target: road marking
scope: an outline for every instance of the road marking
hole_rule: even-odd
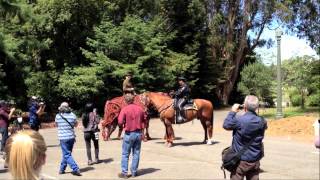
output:
[[[41,176],[45,178],[46,179],[57,179],[59,178],[55,177],[42,173],[41,172]]]

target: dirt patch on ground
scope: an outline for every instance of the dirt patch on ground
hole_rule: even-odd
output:
[[[281,118],[283,119],[276,120],[272,120],[268,121],[268,128],[265,135],[269,136],[288,137],[286,138],[290,139],[312,143],[314,139],[314,132],[313,123],[315,122],[316,118],[315,116],[294,116],[296,117]]]

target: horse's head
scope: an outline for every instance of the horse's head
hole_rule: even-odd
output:
[[[150,100],[149,96],[149,92],[145,92],[140,95],[142,104],[147,108],[150,108],[148,107],[152,106],[151,100]]]

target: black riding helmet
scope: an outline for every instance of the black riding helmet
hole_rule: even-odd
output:
[[[186,78],[185,78],[182,76],[181,76],[177,78],[179,79],[177,80],[181,80],[185,82],[186,82]]]

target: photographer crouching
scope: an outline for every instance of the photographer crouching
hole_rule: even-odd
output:
[[[267,129],[267,123],[264,118],[257,115],[256,112],[259,106],[259,102],[257,96],[249,95],[245,97],[244,105],[236,104],[233,105],[231,110],[224,121],[223,128],[227,130],[232,130],[233,132],[232,146],[228,150],[227,154],[231,154],[235,159],[236,157],[238,162],[234,163],[234,167],[228,169],[231,173],[230,178],[233,180],[242,180],[245,176],[247,180],[255,180],[259,179],[260,164],[260,160],[264,156],[264,152],[263,145],[262,141],[264,137],[265,129]],[[236,115],[240,110],[242,106],[244,112],[241,116]]]
[[[31,129],[37,131],[39,130],[40,126],[40,124],[39,115],[44,112],[45,106],[44,102],[43,101],[38,99],[36,96],[32,96],[28,104],[29,106],[29,124]]]

